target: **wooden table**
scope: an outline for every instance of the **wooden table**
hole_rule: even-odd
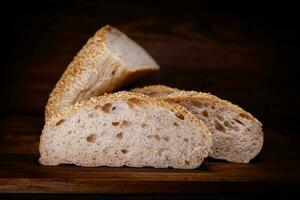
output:
[[[4,33],[7,39],[3,42],[7,50],[3,62],[5,77],[0,81],[5,98],[0,98],[0,193],[49,193],[112,194],[151,194],[220,195],[299,195],[300,169],[298,116],[300,99],[296,82],[297,76],[292,69],[293,41],[281,40],[283,36],[272,28],[265,28],[261,22],[233,15],[228,16],[226,10],[215,11],[213,6],[205,6],[194,10],[193,6],[181,8],[177,3],[172,10],[163,4],[158,5],[114,3],[98,3],[89,0],[83,4],[69,2],[59,3],[54,0],[53,4],[34,7],[23,5],[29,12],[23,15],[17,15],[7,23],[8,31]],[[123,89],[150,84],[160,83],[181,88],[210,92],[240,105],[260,119],[264,125],[265,143],[262,152],[249,164],[234,164],[208,158],[198,170],[186,170],[139,168],[85,168],[68,165],[49,167],[39,165],[38,160],[39,155],[38,148],[39,136],[43,126],[43,110],[49,93],[72,58],[91,35],[105,23],[110,23],[125,32],[145,47],[161,66],[161,70]],[[116,15],[110,15],[113,7]]]

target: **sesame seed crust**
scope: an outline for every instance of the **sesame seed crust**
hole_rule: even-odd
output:
[[[96,76],[94,81],[95,85],[98,80],[103,81],[103,84],[97,89],[97,93],[93,96],[104,94],[106,92],[110,92],[121,86],[125,83],[133,81],[135,79],[128,80],[133,74],[144,74],[151,71],[159,69],[159,66],[151,66],[143,67],[143,69],[138,69],[133,71],[128,68],[119,60],[112,55],[105,44],[105,35],[109,32],[116,34],[123,34],[122,32],[108,25],[107,25],[97,31],[93,37],[89,39],[83,47],[72,60],[52,91],[49,97],[45,110],[45,121],[46,121],[62,109],[75,103],[79,94],[83,91],[87,91],[92,87],[89,83],[93,76]],[[107,65],[119,72],[113,77],[107,78],[105,72],[109,70]]]

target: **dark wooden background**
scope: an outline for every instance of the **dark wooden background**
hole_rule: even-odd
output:
[[[287,167],[273,174],[285,183],[291,183],[295,186],[299,186],[299,181],[293,182],[299,177],[299,99],[299,49],[299,17],[297,6],[291,2],[245,1],[200,1],[196,3],[191,1],[178,2],[172,1],[157,2],[149,1],[79,1],[56,1],[27,2],[10,1],[1,6],[1,66],[0,131],[0,166],[0,176],[7,180],[11,177],[35,176],[33,171],[29,170],[18,173],[19,168],[9,168],[21,159],[26,163],[35,162],[38,156],[37,143],[43,124],[44,107],[50,92],[72,58],[94,32],[104,25],[110,24],[122,30],[139,43],[154,57],[161,66],[161,70],[128,87],[140,86],[150,84],[165,84],[180,88],[210,92],[238,104],[256,116],[264,125],[266,141],[262,156],[258,158],[258,162],[266,160],[278,162]],[[267,171],[271,169],[270,164],[263,165]],[[283,186],[279,180],[277,187]],[[286,187],[282,190],[290,191]]]

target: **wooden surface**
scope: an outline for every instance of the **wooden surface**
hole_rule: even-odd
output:
[[[41,5],[19,5],[14,16],[10,13],[4,17],[11,19],[4,23],[8,30],[3,33],[5,51],[2,63],[4,76],[1,80],[2,93],[6,98],[0,98],[0,193],[81,193],[104,194],[206,194],[214,195],[231,194],[299,194],[300,170],[298,116],[300,99],[297,73],[292,68],[298,64],[296,57],[297,47],[294,40],[296,36],[292,21],[282,23],[271,12],[272,19],[265,17],[263,22],[259,14],[253,19],[243,12],[235,13],[228,7],[209,5],[205,0],[202,7],[175,5],[171,8],[166,4],[137,3],[135,4],[88,1],[82,3],[67,1],[51,1]],[[249,164],[236,164],[207,159],[198,170],[184,170],[141,168],[84,168],[68,165],[49,167],[38,165],[38,147],[39,137],[44,123],[43,118],[44,107],[50,92],[72,58],[91,35],[99,28],[108,22],[125,32],[146,48],[161,66],[161,70],[125,88],[160,83],[181,88],[210,92],[238,104],[256,116],[264,124],[265,142],[262,153]],[[8,10],[16,7],[9,5]],[[111,15],[112,8],[115,14]]]

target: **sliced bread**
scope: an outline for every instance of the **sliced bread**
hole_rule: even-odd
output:
[[[62,109],[82,100],[88,99],[93,96],[97,96],[114,90],[124,85],[137,79],[148,72],[159,69],[158,65],[148,53],[140,46],[120,31],[108,25],[95,32],[97,33],[91,38],[87,42],[74,58],[67,68],[51,93],[45,110],[45,117],[46,121],[56,113],[60,112]]]
[[[197,168],[207,156],[212,144],[211,135],[206,126],[185,108],[177,104],[151,98],[145,95],[129,92],[119,92],[96,97],[75,104],[65,109],[61,113],[54,116],[45,124],[40,140],[40,163],[44,165],[74,164],[80,166],[86,166],[90,167],[103,166],[118,167],[122,166],[139,167],[148,166],[158,168],[164,168],[169,167],[181,169],[190,169]]]
[[[197,117],[204,122],[212,134],[213,142],[212,150],[209,155],[211,157],[237,163],[247,163],[259,153],[263,145],[263,139],[262,124],[253,116],[238,106],[207,93],[191,91],[179,91],[181,92],[176,92],[163,96],[155,97],[170,102],[177,103],[184,106]],[[142,93],[147,94],[149,86],[144,90],[147,92],[142,92],[143,89],[135,90]]]

